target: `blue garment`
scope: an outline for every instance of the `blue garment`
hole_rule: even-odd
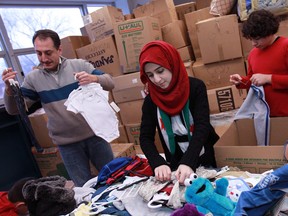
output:
[[[103,139],[97,136],[93,136],[85,140],[65,145],[59,145],[58,147],[64,163],[68,173],[71,178],[76,186],[80,187],[86,182],[93,177],[91,174],[90,170],[89,157],[92,163],[96,168],[97,170],[101,170],[103,166],[115,158],[114,157],[111,147],[109,143]]]
[[[250,89],[246,98],[238,111],[235,116],[234,120],[241,119],[249,118],[250,119],[254,119],[254,124],[255,132],[257,140],[257,145],[264,146],[262,145],[266,146],[269,145],[270,137],[270,109],[265,99],[265,96],[263,86],[257,87],[253,85],[251,85]]]
[[[98,175],[97,183],[98,185],[102,183],[102,184],[106,184],[106,180],[115,172],[119,170],[129,164],[133,160],[132,157],[118,157],[120,158],[116,158],[105,165],[100,171]]]
[[[264,215],[268,211],[287,193],[281,190],[288,189],[288,165],[284,165],[276,170],[265,177],[254,187],[249,191],[243,191],[241,194],[236,206],[235,212],[234,216],[260,216]]]

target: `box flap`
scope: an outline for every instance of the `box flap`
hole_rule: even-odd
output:
[[[262,173],[268,170],[278,168],[286,164],[288,162],[284,159],[283,150],[283,146],[253,146],[255,147],[249,146],[216,146],[215,151],[217,166],[220,167],[226,166],[237,167],[244,171],[248,171],[252,173]]]

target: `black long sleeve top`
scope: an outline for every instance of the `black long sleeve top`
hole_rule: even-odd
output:
[[[189,77],[190,84],[189,109],[193,117],[194,123],[194,131],[187,150],[184,154],[176,142],[176,151],[174,155],[171,154],[164,141],[157,119],[157,107],[153,102],[149,94],[145,98],[142,108],[142,116],[140,134],[140,142],[141,148],[153,170],[160,165],[166,165],[170,166],[172,170],[176,170],[181,163],[189,166],[195,171],[199,165],[216,167],[216,165],[213,146],[219,138],[214,129],[210,123],[210,115],[209,106],[206,87],[203,81],[195,78]],[[156,128],[157,128],[164,151],[166,160],[158,153],[155,143],[154,144]],[[204,145],[205,153],[200,157],[199,155],[203,147]]]

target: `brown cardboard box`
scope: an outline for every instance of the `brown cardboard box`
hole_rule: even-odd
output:
[[[179,52],[181,59],[183,62],[188,61],[194,61],[195,59],[192,47],[191,45],[187,45],[189,46],[185,46],[177,49],[178,53]]]
[[[189,38],[192,45],[194,54],[196,59],[199,58],[201,58],[201,53],[200,51],[199,44],[196,32],[196,23],[202,20],[203,20],[214,17],[208,12],[210,11],[210,7],[208,8],[206,8],[189,13],[188,13],[184,15],[186,24],[188,31]]]
[[[74,58],[78,58],[76,51],[76,49],[87,45],[90,44],[90,40],[88,36],[68,36],[61,39],[62,51],[62,56],[64,56],[66,58],[72,59]]]
[[[286,37],[288,37],[288,16],[286,16],[285,19],[281,20],[279,26],[279,28],[277,34],[278,35]]]
[[[135,146],[139,146],[140,144],[139,138],[140,136],[140,127],[141,123],[136,123],[138,124],[127,124],[125,125],[125,129],[126,129],[129,141],[130,142],[135,144]],[[164,152],[159,136],[158,132],[156,129],[155,140],[155,144],[159,153],[163,153]]]
[[[191,12],[196,11],[196,3],[194,2],[187,2],[189,3],[185,3],[178,5],[175,6],[176,11],[178,19],[184,21],[185,24],[185,18],[184,14],[190,13]]]
[[[49,130],[48,132],[47,124],[48,118],[43,108],[37,110],[36,111],[28,116],[34,133],[36,139],[41,147],[44,148],[55,147],[49,135]]]
[[[278,168],[283,165],[287,164],[283,154],[284,149],[283,145],[287,139],[286,129],[288,126],[288,117],[279,117],[275,118],[270,118],[270,146],[257,146],[257,144],[253,119],[244,119],[233,122],[226,132],[222,136],[215,145],[215,150],[217,166],[222,167],[228,165],[228,166],[237,167],[244,171],[248,171],[254,173],[262,173],[265,171]]]
[[[34,156],[40,170],[42,177],[46,176],[59,175],[64,177],[68,179],[70,179],[64,164],[61,157],[60,153],[57,147],[44,148],[44,151],[40,153],[36,151],[35,147],[32,147],[32,152]]]
[[[129,102],[118,103],[117,105],[119,106],[120,110],[119,114],[120,114],[122,121],[124,125],[131,124],[139,123],[141,122],[142,112],[142,107],[144,99],[140,99],[142,100],[129,101]]]
[[[242,54],[245,59],[247,59],[247,58],[249,54],[249,53],[253,47],[252,44],[252,42],[244,37],[242,34],[242,31],[243,23],[240,23],[238,24],[239,26],[240,37],[242,49]]]
[[[63,176],[68,179],[70,179],[61,157],[60,153],[57,147],[45,148],[43,152],[40,153],[39,154],[33,146],[32,151],[39,168],[42,175],[42,176],[46,176],[57,175]],[[111,144],[111,147],[114,154],[114,157],[127,157],[131,156],[132,157],[136,155],[136,153],[135,148],[133,143],[119,143],[115,144]],[[97,175],[98,171],[93,167],[91,167],[92,174]]]
[[[132,157],[136,155],[134,144],[135,143],[118,143],[116,144],[111,144],[111,147],[113,151],[114,155],[115,158],[120,157]]]
[[[173,0],[150,0],[149,2],[145,4],[134,9],[133,10],[136,19],[137,18],[141,17],[150,16],[159,19],[159,22],[160,26],[163,26],[174,21],[178,19],[175,7],[174,2]]]
[[[185,21],[179,20],[175,21],[173,21],[173,22],[166,25],[161,28],[163,40],[175,47],[177,49],[182,47],[187,46],[190,44],[189,38],[186,26],[184,22]]]
[[[114,23],[122,21],[126,20],[125,19],[122,10],[113,6],[105,6],[85,16],[83,16],[83,19],[86,31],[89,36],[91,42],[95,42],[96,41],[112,35],[114,34]]]
[[[203,63],[200,58],[195,62],[194,63],[192,67],[193,73],[196,78],[203,80],[208,90],[210,89],[223,87],[231,84],[229,80],[229,76],[236,73],[236,72],[241,75],[244,76],[246,75],[246,70],[244,60],[243,58],[239,58],[237,59],[224,61],[208,64],[203,64]]]
[[[113,78],[115,83],[115,86],[112,92],[114,100],[117,103],[121,103],[136,100],[143,99],[143,92],[144,86],[140,79],[140,72],[136,72],[134,73],[126,74],[116,77]]]
[[[139,71],[139,57],[142,47],[147,43],[154,40],[162,40],[162,35],[161,30],[159,25],[159,21],[157,18],[149,17],[141,17],[143,18],[138,18],[119,23],[119,22],[115,24],[115,30],[114,30],[116,42],[118,53],[120,59],[120,63],[123,73],[128,73],[132,72]]]
[[[92,43],[91,44],[78,49],[76,51],[79,58],[84,59],[90,62],[96,68],[103,71],[104,72],[109,74],[112,76],[117,76],[122,75],[122,73],[120,67],[120,62],[116,47],[114,38],[112,36],[108,36],[105,38]]]
[[[198,10],[208,7],[210,7],[211,1],[212,0],[196,0],[196,9]]]
[[[197,33],[198,40],[202,58],[204,64],[215,62],[242,57],[242,51],[239,31],[238,20],[237,15],[233,14],[229,15],[207,19],[196,23]]]
[[[242,104],[247,95],[247,91],[244,89],[238,89],[233,85],[229,86],[227,86],[219,88],[207,90],[208,98],[209,105],[211,114],[222,112],[227,112],[225,111],[233,110],[239,108]]]

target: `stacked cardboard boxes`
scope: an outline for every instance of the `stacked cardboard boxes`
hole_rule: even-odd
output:
[[[219,17],[211,15],[209,7],[211,0],[202,0],[175,6],[173,0],[151,0],[145,4],[134,9],[133,14],[123,15],[122,10],[111,6],[104,7],[91,13],[83,18],[85,24],[82,29],[90,40],[90,44],[84,44],[79,47],[65,45],[64,49],[72,50],[77,57],[91,62],[97,68],[112,75],[115,82],[115,87],[111,93],[111,101],[115,102],[120,109],[118,117],[120,122],[119,129],[122,135],[117,141],[120,149],[124,148],[123,143],[134,143],[139,151],[139,139],[141,118],[142,114],[141,109],[145,95],[143,91],[144,87],[139,76],[139,64],[138,60],[142,47],[147,43],[153,40],[163,40],[173,45],[179,52],[189,75],[203,80],[206,85],[211,114],[227,113],[240,107],[247,95],[246,90],[239,90],[230,84],[229,75],[236,73],[246,75],[246,59],[252,47],[250,42],[241,36],[241,22],[239,22],[236,15],[227,15]],[[224,166],[228,165],[235,166],[245,169],[256,168],[252,171],[260,172],[268,168],[280,166],[283,162],[280,153],[282,154],[281,144],[283,140],[279,140],[272,146],[258,148],[252,138],[254,134],[243,132],[242,125],[252,130],[251,123],[243,123],[239,121],[225,126],[221,125],[221,138],[215,146],[218,166]],[[283,20],[280,24],[279,34],[287,36],[287,21]],[[159,152],[163,152],[160,141],[156,136],[156,142]],[[257,151],[257,156],[251,156],[250,152]],[[259,160],[263,157],[267,164],[263,166],[264,162]],[[244,136],[248,138],[243,141],[239,137]],[[273,156],[267,156],[269,152],[273,152]],[[273,128],[272,134],[276,133]]]

